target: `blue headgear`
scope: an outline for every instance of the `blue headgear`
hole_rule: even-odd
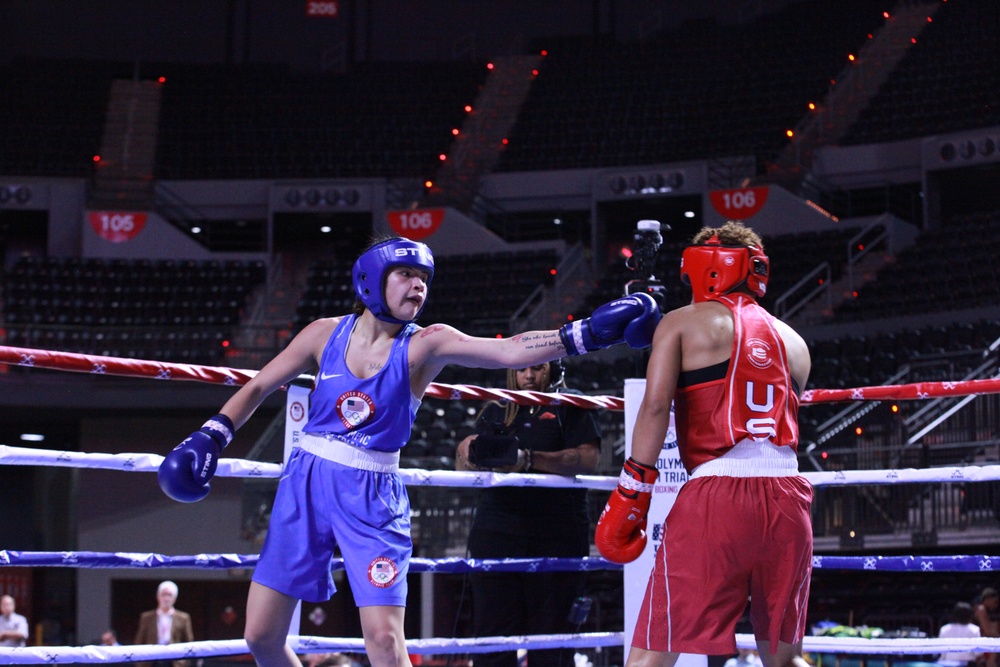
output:
[[[355,262],[352,273],[353,285],[356,295],[365,306],[379,320],[392,323],[405,324],[413,320],[400,320],[392,316],[389,309],[384,302],[384,287],[386,274],[390,268],[397,266],[406,266],[428,272],[428,287],[434,274],[434,260],[430,248],[422,243],[403,238],[395,238],[374,245],[362,254]]]

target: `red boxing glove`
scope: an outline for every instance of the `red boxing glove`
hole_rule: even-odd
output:
[[[630,457],[626,461],[621,472],[617,489],[612,492],[597,524],[595,535],[595,543],[602,556],[611,562],[623,564],[633,561],[639,557],[644,549],[647,541],[645,530],[647,516],[651,501],[653,486],[658,477],[658,470],[654,467],[640,463]]]

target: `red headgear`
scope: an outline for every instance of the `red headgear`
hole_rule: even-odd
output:
[[[694,302],[701,302],[717,298],[732,291],[743,284],[758,297],[765,295],[769,272],[769,260],[760,246],[735,246],[723,245],[717,236],[713,236],[703,244],[689,246],[683,251],[680,270],[682,282],[692,287]]]

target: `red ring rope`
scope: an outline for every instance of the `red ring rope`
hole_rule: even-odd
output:
[[[0,346],[0,363],[65,371],[166,380],[194,381],[233,386],[243,385],[256,375],[258,371],[133,359],[36,349]],[[1000,393],[1000,378],[975,380],[931,382],[839,389],[815,389],[805,391],[800,400],[804,404],[846,401],[895,400],[918,400],[939,397],[953,397],[977,394]],[[470,385],[430,383],[426,396],[444,399],[510,400],[521,405],[567,404],[584,408],[600,408],[619,411],[624,409],[624,400],[616,397],[489,389]]]

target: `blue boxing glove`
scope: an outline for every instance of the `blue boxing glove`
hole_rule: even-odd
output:
[[[612,301],[597,308],[590,317],[564,325],[559,331],[560,337],[569,357],[601,349],[626,341],[633,348],[643,348],[650,345],[661,314],[655,301],[650,295],[639,292]]]
[[[232,440],[235,428],[230,418],[222,414],[217,414],[175,448],[165,457],[158,470],[158,482],[165,494],[176,501],[188,503],[200,501],[209,493],[210,487],[209,482],[215,473],[220,452]]]

